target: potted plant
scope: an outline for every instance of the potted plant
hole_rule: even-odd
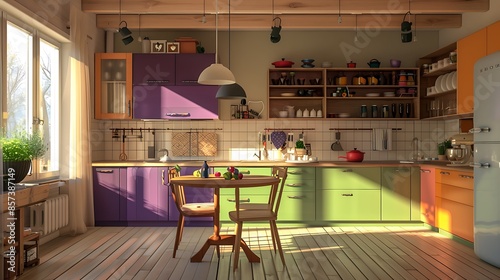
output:
[[[451,140],[447,139],[442,142],[438,143],[437,148],[438,146],[438,159],[441,160],[446,160],[446,150],[450,148],[452,148]]]
[[[30,134],[23,132],[17,132],[9,137],[0,137],[0,144],[2,148],[3,170],[4,190],[8,185],[8,183],[20,183],[26,176],[31,168],[32,160],[43,157],[47,150],[47,146],[43,140],[42,136],[37,132]]]
[[[299,157],[301,157],[305,155],[306,153],[305,145],[303,141],[304,140],[297,140],[295,144],[295,155]]]

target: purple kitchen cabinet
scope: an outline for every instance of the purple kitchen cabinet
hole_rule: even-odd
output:
[[[93,189],[95,226],[112,226],[125,225],[127,217],[127,188],[127,175],[126,168],[93,168]]]
[[[176,79],[176,55],[168,54],[155,54],[133,53],[133,72],[132,79],[133,85],[175,85]]]
[[[133,86],[133,117],[136,119],[164,119],[177,120],[200,119],[218,119],[218,101],[215,96],[219,87],[213,86],[198,86],[194,87],[188,86],[172,86],[168,87],[160,86]]]
[[[213,202],[213,193],[214,193],[212,188],[199,188],[184,186],[185,194],[186,199],[187,203],[196,202]],[[169,197],[169,221],[178,221],[179,213],[174,203],[171,194]],[[190,222],[211,222],[209,224],[214,220],[210,217],[186,217],[185,221],[185,225],[188,227]],[[182,167],[181,171],[181,175],[192,175],[193,171],[200,168],[201,167]],[[199,223],[195,224],[199,226]]]
[[[180,54],[176,55],[176,65],[175,69],[176,77],[176,85],[181,86],[194,86],[201,85],[197,83],[199,76],[204,69],[208,67],[215,62],[215,54],[197,54]]]
[[[158,191],[159,187],[158,182],[158,168],[154,167],[129,167],[127,170],[127,221],[159,221],[158,208]]]

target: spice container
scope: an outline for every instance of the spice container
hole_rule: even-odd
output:
[[[389,106],[387,105],[383,105],[382,110],[382,117],[384,118],[388,118],[389,116]]]
[[[367,106],[365,105],[361,105],[361,117],[364,118],[368,117],[367,112]]]
[[[423,74],[428,74],[429,72],[429,65],[427,64],[423,64],[422,66]]]
[[[377,105],[372,105],[371,108],[372,118],[377,118],[378,116],[378,109]]]

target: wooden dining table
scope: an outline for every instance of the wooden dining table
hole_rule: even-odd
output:
[[[201,262],[209,247],[213,245],[235,245],[235,234],[220,234],[220,205],[219,196],[221,188],[242,188],[253,187],[270,186],[279,183],[280,179],[273,176],[248,175],[239,180],[226,180],[221,177],[216,177],[211,174],[209,178],[203,178],[190,175],[188,176],[181,176],[173,178],[169,183],[178,185],[201,188],[214,188],[214,204],[215,212],[213,220],[213,233],[207,240],[199,251],[191,257],[191,262]],[[254,253],[250,249],[243,239],[241,241],[241,247],[250,262],[260,262],[260,258]]]

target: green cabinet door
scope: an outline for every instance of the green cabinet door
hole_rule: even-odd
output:
[[[318,168],[316,171],[316,181],[319,187],[323,189],[340,189],[344,190],[353,189],[380,189],[380,168],[376,167],[367,167],[345,168],[336,167],[334,168]]]
[[[403,221],[418,220],[417,213],[420,213],[418,203],[420,199],[419,190],[419,178],[420,176],[418,168],[404,167],[384,167],[382,170],[382,220],[389,221]]]
[[[277,222],[311,222],[315,220],[315,190],[309,190],[307,191],[288,191],[283,193],[278,214],[278,218]]]
[[[319,221],[380,221],[380,190],[322,190],[321,193],[316,193],[316,219]]]

